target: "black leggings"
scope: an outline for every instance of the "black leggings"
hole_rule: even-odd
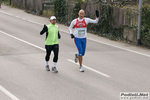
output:
[[[53,45],[45,45],[46,53],[45,60],[48,61],[49,61],[51,53],[52,50],[54,53],[54,55],[53,62],[57,62],[58,60],[59,46],[60,45],[57,44]]]

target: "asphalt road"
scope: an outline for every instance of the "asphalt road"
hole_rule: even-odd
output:
[[[90,34],[88,34],[87,47],[86,54],[83,63],[85,71],[84,74],[78,71],[79,66],[74,61],[74,55],[77,51],[74,42],[70,37],[68,31],[68,27],[58,24],[60,28],[60,33],[62,37],[59,41],[60,49],[59,56],[59,60],[57,64],[58,73],[48,72],[45,69],[45,51],[44,47],[45,41],[45,35],[41,35],[39,34],[44,24],[49,24],[49,20],[47,18],[41,17],[35,15],[29,14],[21,10],[2,5],[2,7],[0,10],[0,100],[120,100],[120,92],[150,92],[150,50],[144,48],[138,47],[120,42],[110,40]],[[50,61],[50,66],[52,66],[53,53]],[[145,100],[143,99],[137,99],[140,100]]]

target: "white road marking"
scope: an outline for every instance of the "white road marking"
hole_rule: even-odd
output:
[[[0,32],[8,36],[20,41],[32,46],[44,51],[47,51],[45,49],[33,44],[26,41],[18,38],[7,33],[0,30]]]
[[[106,77],[110,77],[110,76],[106,74],[96,70],[85,65],[83,65],[83,67],[92,71],[96,73]],[[79,65],[79,63],[75,63],[73,60],[67,59],[69,61],[75,64]]]
[[[28,21],[35,24],[42,25],[44,24],[42,24],[34,21],[28,20],[26,21]]]
[[[15,16],[17,18],[21,18],[19,16]]]
[[[7,90],[3,87],[0,85],[0,90],[10,97],[12,100],[19,100],[19,99]]]
[[[0,11],[0,12],[11,16],[15,16],[14,15],[3,11]]]
[[[23,20],[27,20],[25,18],[21,18]]]
[[[117,48],[128,51],[134,53],[148,57],[150,57],[150,55],[149,55],[135,51],[121,47],[114,45],[102,42],[91,38],[88,38],[89,40],[103,44]]]

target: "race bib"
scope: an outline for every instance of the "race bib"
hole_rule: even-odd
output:
[[[78,35],[81,36],[85,35],[85,30],[78,30]]]

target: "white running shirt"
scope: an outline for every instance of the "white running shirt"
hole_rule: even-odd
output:
[[[75,28],[74,32],[74,36],[77,38],[86,38],[87,36],[87,28]],[[79,21],[83,21],[83,19],[85,19],[85,22],[88,26],[88,23],[98,23],[99,19],[100,18],[96,18],[95,20],[89,18],[85,18],[82,19],[78,18],[78,22]],[[72,29],[72,28],[76,25],[77,19],[74,19],[71,23],[69,27],[70,34],[73,34]],[[84,31],[84,35],[80,36],[82,35],[79,35],[79,31]]]

